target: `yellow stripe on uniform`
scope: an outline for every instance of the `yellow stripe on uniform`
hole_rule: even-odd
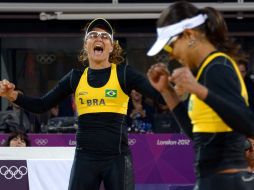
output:
[[[193,132],[206,132],[210,133],[221,132],[228,132],[233,130],[225,123],[223,121],[218,115],[215,111],[206,104],[195,95],[191,94],[188,107],[188,113],[190,118],[191,118],[193,126]],[[247,105],[248,105],[248,97],[246,87],[237,65],[235,61],[224,53],[219,52],[211,55],[207,58],[199,70],[196,79],[198,81],[205,67],[210,63],[217,57],[221,56],[227,58],[232,64],[235,70],[241,85],[241,95],[244,99]]]

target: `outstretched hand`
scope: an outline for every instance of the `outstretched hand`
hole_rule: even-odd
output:
[[[4,80],[0,81],[0,96],[3,97],[7,98],[8,100],[12,100],[14,99],[15,101],[16,97],[15,98],[16,94],[14,93],[15,85],[7,80],[6,79],[2,79]]]

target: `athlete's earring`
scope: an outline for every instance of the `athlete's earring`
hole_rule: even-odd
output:
[[[193,39],[191,39],[188,43],[188,47],[192,47],[195,43],[196,41]]]

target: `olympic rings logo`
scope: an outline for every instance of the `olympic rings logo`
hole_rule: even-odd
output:
[[[46,146],[44,145],[48,144],[48,139],[41,139],[37,138],[36,140],[35,138],[35,142],[36,144],[42,146],[40,145]]]
[[[40,54],[36,56],[37,61],[42,64],[49,64],[53,63],[56,59],[56,56],[53,54]]]
[[[6,166],[1,166],[0,170],[0,174],[4,176],[5,178],[9,180],[13,178],[17,179],[17,180],[21,179],[24,175],[26,175],[28,171],[27,172],[27,167],[25,166],[20,166],[19,168],[15,166],[10,166],[10,168],[9,168]]]
[[[134,139],[128,139],[128,144],[131,146],[135,144],[136,144],[136,139],[132,138]]]

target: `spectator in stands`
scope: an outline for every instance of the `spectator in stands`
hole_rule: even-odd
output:
[[[49,114],[49,120],[50,118],[61,117],[74,117],[74,112],[72,102],[72,95],[70,95],[58,104],[50,109]]]
[[[74,114],[73,101],[72,95],[70,95],[62,101],[58,106],[58,117],[72,117],[76,114]]]
[[[56,105],[70,94],[75,93],[75,100],[78,116],[77,143],[76,152],[70,177],[69,190],[98,190],[102,180],[106,190],[134,190],[134,178],[132,168],[132,161],[130,149],[128,143],[127,129],[125,119],[127,112],[128,102],[131,90],[135,89],[136,91],[162,102],[162,98],[159,93],[155,90],[144,76],[133,69],[129,65],[123,64],[122,49],[118,42],[114,40],[112,27],[107,20],[100,18],[94,20],[87,26],[84,38],[83,48],[80,55],[80,60],[86,65],[82,70],[74,69],[61,79],[56,86],[45,95],[39,98],[28,97],[17,92],[14,84],[6,80],[0,81],[0,96],[4,97],[26,109],[33,112],[44,112]]]
[[[254,84],[252,80],[249,76],[248,70],[247,63],[243,61],[239,61],[241,62],[238,62],[238,66],[242,76],[245,82],[248,94],[249,106],[253,112],[254,110]],[[246,157],[249,167],[250,171],[253,172],[254,172],[254,139],[252,138],[248,138],[247,143],[247,147],[245,152]]]
[[[179,133],[181,132],[180,128],[177,123],[175,119],[172,114],[167,105],[163,104],[157,104],[156,107],[156,111],[154,115],[153,130],[156,133]]]
[[[128,130],[129,132],[142,133],[151,133],[152,131],[153,116],[154,112],[154,108],[146,103],[142,95],[143,94],[141,94],[135,90],[132,90],[131,93],[131,97],[129,102],[128,111],[128,120],[129,118],[128,125]]]
[[[3,113],[6,117],[1,117],[1,125],[6,125],[6,131],[4,132],[8,133],[12,131],[21,130],[25,132],[32,132],[36,133],[40,131],[40,122],[37,115],[27,111],[22,108],[18,105],[11,101],[7,102],[9,103],[7,108],[5,112],[4,110]],[[16,90],[21,94],[23,94],[23,91],[19,90]]]
[[[184,130],[194,142],[196,157],[195,162],[197,178],[195,190],[249,190],[254,188],[254,175],[248,172],[248,166],[244,156],[246,135],[254,138],[254,114],[247,105],[247,91],[239,70],[235,61],[243,58],[245,55],[239,53],[240,47],[231,40],[228,34],[227,27],[222,15],[216,9],[209,7],[200,9],[186,1],[180,1],[172,4],[163,11],[157,23],[157,41],[148,53],[151,56],[156,54],[163,48],[168,52],[171,58],[179,61],[184,66],[176,69],[170,74],[164,64],[156,64],[151,67],[148,72],[148,76],[151,83],[163,96],[168,106],[173,113]],[[188,105],[188,111],[180,99],[177,92],[186,93],[190,93]]]
[[[7,139],[6,144],[5,142],[5,146],[14,147],[25,147],[30,146],[30,142],[29,138],[26,133],[19,131],[14,131],[16,132],[11,132]]]
[[[58,104],[53,107],[44,115],[43,119],[43,123],[44,123],[41,128],[42,132],[46,132],[53,133],[51,132],[64,133],[75,133],[76,131],[77,124],[76,121],[76,115],[74,115],[74,112],[72,104],[72,96],[69,96],[66,98]]]
[[[9,107],[8,105],[7,110],[10,114],[8,115],[13,117],[10,118],[5,120],[6,125],[8,125],[6,133],[14,130],[21,130],[25,132],[27,132],[31,131],[31,124],[29,118],[29,113],[23,110],[21,107],[14,103],[10,101],[9,102]]]
[[[246,149],[245,154],[248,164],[250,172],[254,173],[254,138],[248,138],[248,140],[246,142],[247,146],[246,144]]]
[[[57,105],[55,106],[50,109],[49,118],[50,120],[50,118],[54,118],[59,116],[59,106]]]
[[[250,78],[250,74],[248,70],[247,62],[243,61],[239,61],[238,64],[239,69],[243,78],[247,89],[248,95],[249,105],[250,109],[254,112],[254,83],[253,79]]]

